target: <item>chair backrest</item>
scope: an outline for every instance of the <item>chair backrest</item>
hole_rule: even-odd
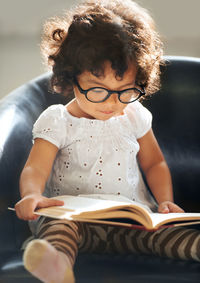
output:
[[[200,115],[200,58],[182,57],[170,56],[166,58],[166,66],[162,68],[162,85],[161,90],[145,103],[153,114],[153,128],[172,173],[174,188],[175,200],[188,211],[200,211],[200,177]]]
[[[167,57],[168,63],[163,69],[162,74],[162,90],[143,103],[153,112],[153,128],[171,170],[174,184],[175,194],[175,200],[187,210],[197,209],[199,204],[200,196],[199,188],[200,186],[200,141],[199,125],[200,119],[199,107],[200,97],[200,82],[199,78],[200,70],[200,59],[183,57]],[[18,249],[23,241],[29,233],[26,223],[17,219],[14,213],[6,210],[7,206],[13,206],[19,199],[19,177],[26,160],[32,144],[32,128],[33,124],[42,111],[52,104],[67,103],[72,97],[65,98],[60,95],[49,93],[49,80],[50,74],[46,74],[33,80],[19,88],[3,99],[0,103],[0,224],[2,228],[0,235],[0,250],[13,250]]]

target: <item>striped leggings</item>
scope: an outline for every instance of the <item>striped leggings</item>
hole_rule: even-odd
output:
[[[192,260],[200,261],[200,230],[188,229],[183,227],[163,228],[154,232],[136,230],[114,226],[74,222],[66,220],[57,220],[41,217],[38,223],[36,231],[36,238],[44,239],[51,243],[56,249],[67,254],[67,255],[73,267],[76,258],[77,252],[113,253],[126,254],[130,253],[145,254],[153,254],[165,257],[177,259]]]

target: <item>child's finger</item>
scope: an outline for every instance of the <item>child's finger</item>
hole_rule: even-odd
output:
[[[161,213],[169,213],[170,211],[170,210],[167,204],[160,204],[158,208],[158,212]]]
[[[44,198],[43,200],[38,203],[37,207],[40,208],[45,207],[56,206],[60,206],[64,205],[64,202],[62,201],[48,198]]]
[[[34,209],[35,211],[35,203],[30,201],[29,201],[26,203],[25,203],[22,201],[19,202],[15,204],[15,208],[16,214],[19,219],[26,220],[34,220],[35,218]]]
[[[173,203],[171,203],[169,204],[170,212],[179,213],[184,213],[184,210],[177,205]]]

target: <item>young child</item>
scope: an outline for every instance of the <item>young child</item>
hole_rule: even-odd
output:
[[[43,217],[37,218],[34,214],[35,208],[56,205],[64,205],[62,201],[53,200],[48,197],[66,194],[74,195],[85,194],[111,194],[115,199],[121,196],[141,202],[161,213],[184,212],[181,208],[173,202],[172,182],[169,170],[152,130],[152,115],[139,101],[159,89],[159,67],[162,62],[162,45],[151,18],[146,10],[130,0],[86,0],[61,18],[52,19],[45,25],[42,50],[53,70],[51,85],[54,91],[67,95],[73,91],[75,98],[66,105],[53,105],[43,112],[36,122],[33,129],[34,144],[20,178],[20,186],[21,200],[15,205],[17,216],[21,219],[34,221],[36,227],[34,231],[35,239],[27,245],[24,255],[24,265],[32,274],[44,282],[74,282],[73,267],[78,250],[87,252],[150,253],[173,258],[200,260],[200,252],[198,248],[200,241],[200,233],[192,229],[180,228],[162,229],[156,232],[150,232],[68,221],[50,219]],[[139,169],[142,170],[151,191],[147,190]]]

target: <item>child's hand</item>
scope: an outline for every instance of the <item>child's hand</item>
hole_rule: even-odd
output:
[[[160,203],[158,208],[158,212],[161,213],[184,213],[184,210],[179,207],[179,206],[174,203],[170,201],[165,201],[161,203]]]
[[[19,218],[23,220],[34,220],[38,218],[40,216],[35,215],[34,212],[36,208],[40,208],[52,206],[60,206],[65,204],[63,203],[65,202],[48,198],[47,198],[39,194],[30,194],[21,199],[20,201],[16,203],[15,207],[16,213],[18,217]]]

